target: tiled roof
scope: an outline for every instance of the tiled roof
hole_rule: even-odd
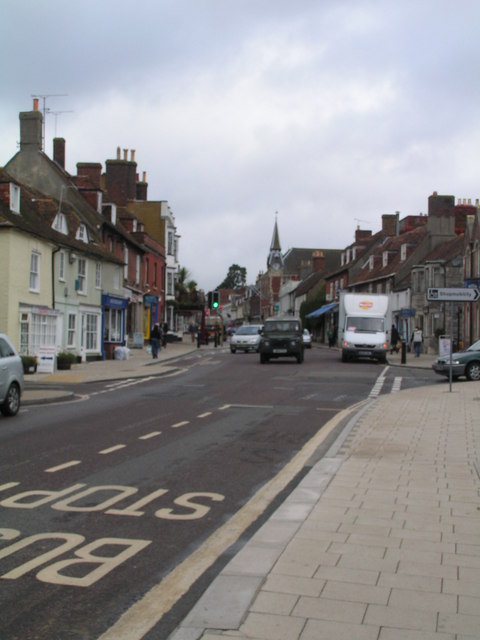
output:
[[[20,187],[20,213],[12,212],[8,204],[0,198],[0,227],[14,227],[29,234],[33,235],[60,246],[123,264],[123,261],[116,259],[103,245],[92,242],[86,243],[75,239],[75,235],[79,222],[74,209],[67,203],[62,203],[62,213],[67,217],[68,236],[52,228],[52,224],[58,212],[59,204],[56,200],[22,184],[17,180],[10,177],[4,170],[0,168],[0,183],[7,183],[12,182]]]
[[[461,256],[463,257],[464,251],[464,233],[448,241],[442,243],[426,256],[425,260],[426,262],[439,261],[449,261],[456,257]]]
[[[389,236],[385,237],[382,243],[378,243],[370,254],[364,257],[364,263],[361,269],[348,283],[352,285],[393,277],[406,261],[401,259],[401,249],[402,245],[406,245],[407,249],[406,259],[408,259],[416,248],[424,241],[427,236],[427,229],[425,224],[406,233],[396,236]],[[387,263],[384,267],[383,257],[385,252],[387,252]],[[370,256],[373,256],[373,266],[371,263]]]

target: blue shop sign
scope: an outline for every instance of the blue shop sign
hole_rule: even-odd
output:
[[[127,298],[112,296],[113,295],[103,294],[102,297],[102,306],[106,307],[118,309],[126,309],[128,302]]]
[[[416,313],[416,309],[414,308],[402,308],[400,313],[402,318],[415,317]]]
[[[147,306],[152,306],[158,303],[158,296],[149,294],[144,295],[144,305]]]

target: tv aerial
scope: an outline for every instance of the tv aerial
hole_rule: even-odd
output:
[[[68,96],[68,94],[31,94],[32,98],[42,99],[42,112],[43,116],[42,125],[42,151],[46,150],[45,149],[45,118],[48,111],[49,111],[46,106],[46,102],[47,98],[54,97],[61,97]]]

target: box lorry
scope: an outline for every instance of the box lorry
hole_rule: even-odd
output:
[[[339,345],[342,351],[342,362],[359,358],[369,358],[385,363],[387,358],[388,344],[388,335],[391,323],[390,318],[389,299],[388,295],[361,293],[351,293],[341,292],[339,303],[339,316],[338,333]]]

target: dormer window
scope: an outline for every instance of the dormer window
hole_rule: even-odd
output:
[[[405,243],[401,245],[401,252],[400,257],[401,261],[405,261],[407,256],[407,246]]]
[[[66,218],[64,214],[60,212],[58,212],[53,222],[52,227],[52,228],[61,233],[65,235],[69,234],[68,233]]]
[[[369,270],[373,270],[374,268],[374,255],[371,255],[369,258],[368,265],[369,263]]]
[[[10,210],[15,213],[20,213],[20,187],[10,182]]]
[[[85,243],[88,243],[88,232],[85,224],[81,223],[78,228],[76,234],[76,239]]]
[[[384,251],[382,254],[382,266],[385,267],[388,265],[388,251]]]

